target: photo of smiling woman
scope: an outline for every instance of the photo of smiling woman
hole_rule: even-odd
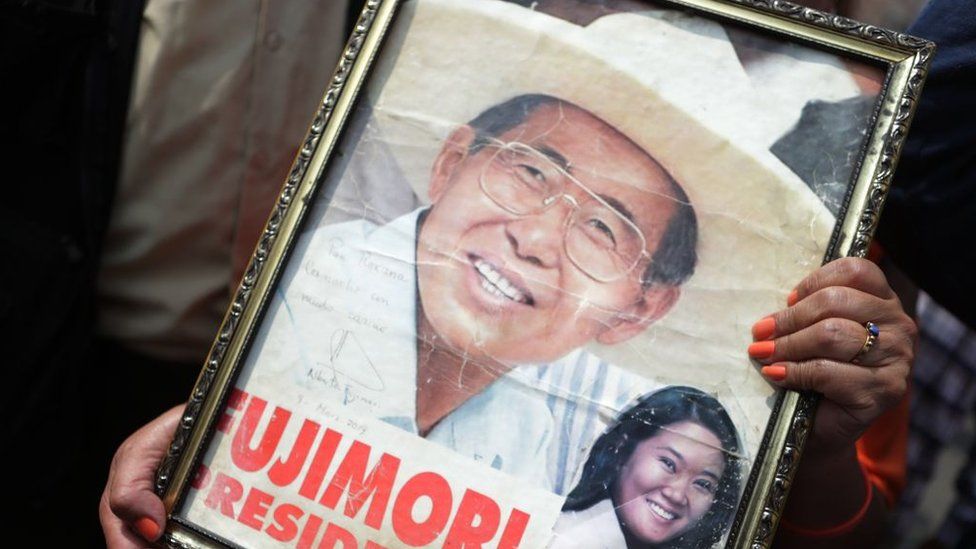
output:
[[[579,481],[567,498],[555,528],[556,536],[549,549],[576,547],[649,548],[669,547],[696,548],[712,547],[722,538],[733,516],[740,489],[739,446],[737,431],[726,411],[716,399],[699,390],[687,387],[670,387],[645,396],[621,414],[618,420],[594,444]]]

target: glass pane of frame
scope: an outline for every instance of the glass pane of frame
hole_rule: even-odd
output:
[[[747,355],[753,322],[782,307],[795,284],[829,257],[862,253],[873,226],[862,226],[884,159],[891,156],[892,106],[907,95],[912,51],[854,40],[805,12],[780,13],[731,2],[416,0],[369,3],[323,104],[194,395],[188,416],[160,476],[177,529],[169,533],[172,544],[308,547],[492,546],[503,547],[626,547],[625,541],[701,548],[752,539],[768,502],[784,446],[802,444],[802,431],[792,427],[810,404],[767,383]]]

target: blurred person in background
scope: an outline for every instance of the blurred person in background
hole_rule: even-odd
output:
[[[0,328],[8,344],[13,395],[4,401],[4,440],[16,463],[9,490],[20,495],[14,520],[26,532],[43,532],[47,545],[103,545],[96,515],[98,499],[114,448],[130,433],[165,408],[186,399],[230,298],[330,77],[362,1],[311,0],[280,5],[266,0],[201,4],[184,0],[104,1],[81,0],[0,1],[0,148],[9,185],[0,207],[1,239],[11,257],[0,268]]]

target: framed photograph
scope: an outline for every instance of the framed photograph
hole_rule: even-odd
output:
[[[746,354],[752,323],[783,306],[791,289],[819,264],[839,256],[865,256],[934,47],[928,42],[784,2],[763,0],[370,0],[365,6],[200,375],[156,484],[170,512],[165,542],[174,547],[626,547],[625,539],[677,547],[768,547],[815,409],[815,397],[776,389],[764,380]],[[680,504],[665,494],[664,468],[688,480]]]

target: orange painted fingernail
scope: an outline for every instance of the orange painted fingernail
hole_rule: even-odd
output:
[[[792,306],[796,304],[798,300],[798,291],[794,289],[788,296],[787,301],[788,306]]]
[[[760,341],[751,344],[748,348],[748,353],[750,357],[757,359],[762,359],[770,357],[773,353],[775,349],[775,341]]]
[[[773,381],[782,381],[787,377],[786,367],[782,365],[773,365],[762,367],[760,371],[763,376]]]
[[[148,541],[154,541],[159,537],[160,529],[156,522],[148,517],[144,517],[135,521],[134,527],[141,536]]]
[[[776,325],[775,320],[772,316],[768,316],[755,323],[752,327],[752,334],[755,340],[765,340],[770,338],[775,332]]]

